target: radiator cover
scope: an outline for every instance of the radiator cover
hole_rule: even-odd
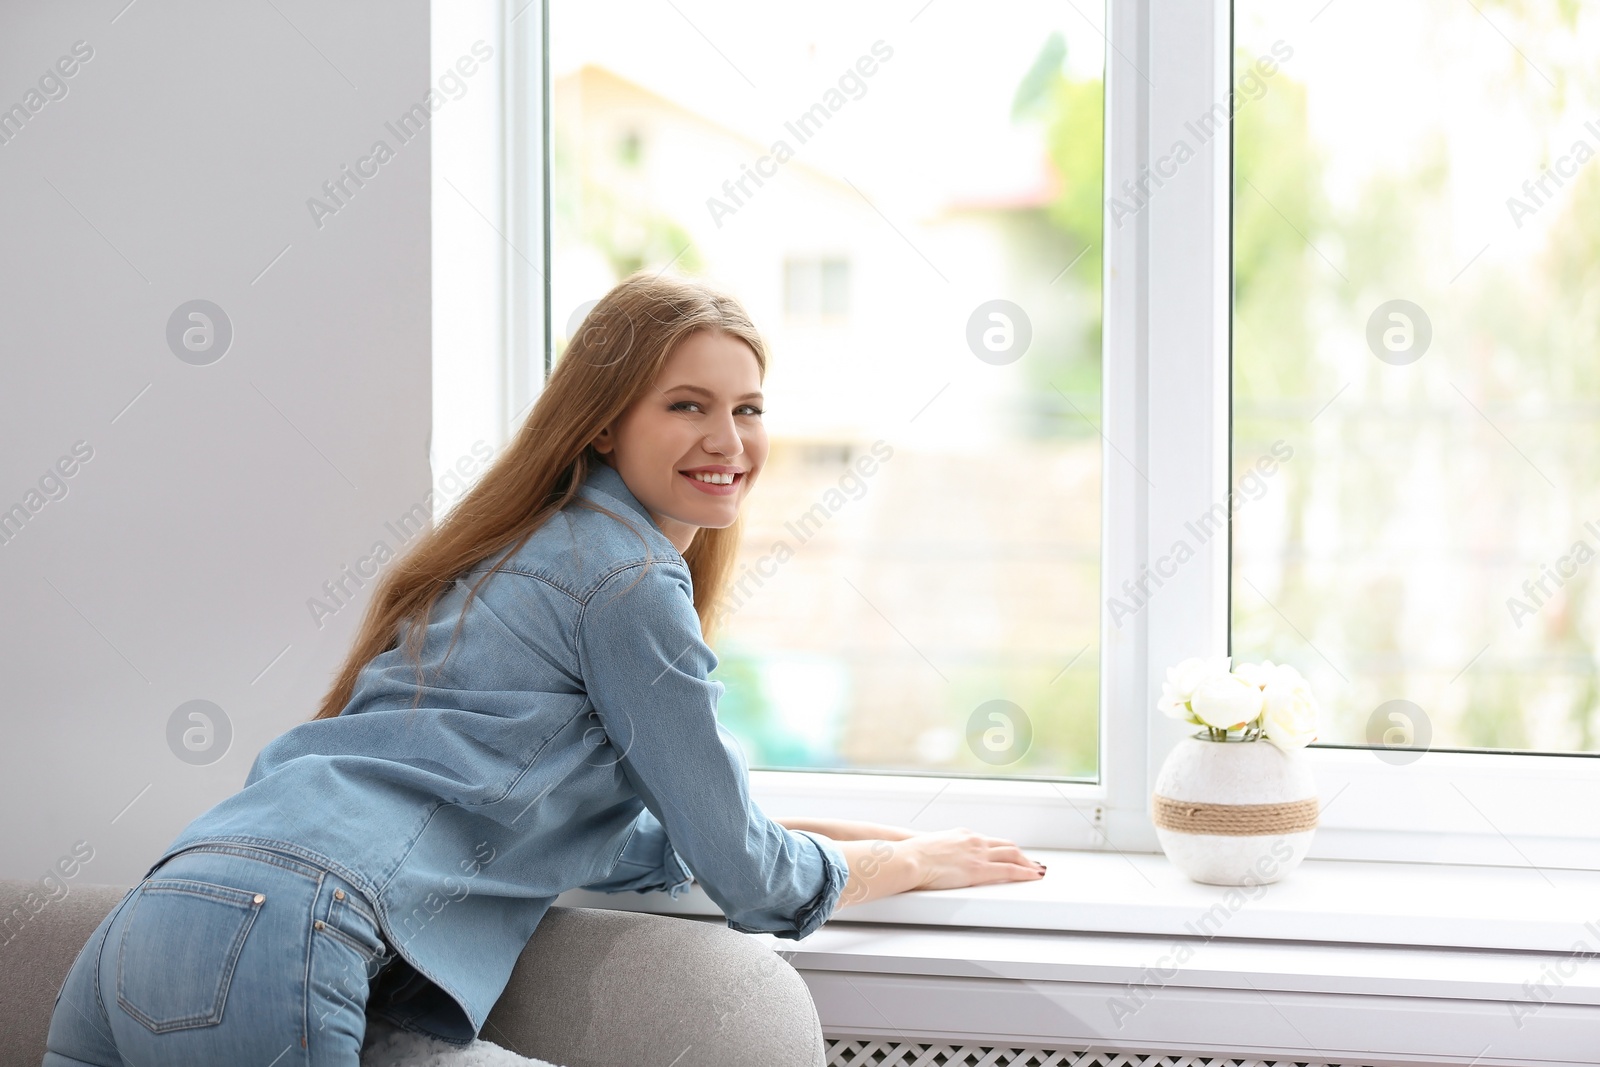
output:
[[[970,1044],[957,1045],[889,1039],[835,1037],[826,1039],[827,1067],[1367,1067],[1351,1061],[1337,1063],[1288,1059],[1263,1059],[1245,1056],[1231,1057],[1225,1054],[1203,1054],[1187,1055],[1126,1053],[1107,1050],[1078,1050]]]

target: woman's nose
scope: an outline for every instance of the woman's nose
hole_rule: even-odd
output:
[[[743,442],[731,415],[716,421],[706,428],[705,446],[708,450],[726,457],[740,454],[744,449]]]

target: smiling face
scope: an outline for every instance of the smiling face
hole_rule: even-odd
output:
[[[760,369],[753,351],[743,340],[709,328],[689,334],[667,357],[653,387],[594,439],[593,444],[680,552],[686,551],[700,527],[725,528],[733,523],[766,458],[769,445],[761,417]]]

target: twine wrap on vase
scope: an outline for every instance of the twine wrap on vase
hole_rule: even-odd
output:
[[[1189,834],[1227,836],[1255,836],[1289,834],[1312,830],[1318,825],[1319,801],[1315,796],[1291,802],[1259,804],[1222,804],[1175,800],[1155,793],[1153,816],[1155,826],[1162,829]]]

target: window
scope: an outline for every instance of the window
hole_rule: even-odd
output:
[[[1600,172],[1584,171],[1600,144],[1600,83],[1593,76],[1600,21],[1579,6],[1463,5],[1284,5],[1245,0],[1234,5],[1232,222],[1232,487],[1247,497],[1233,519],[1230,628],[1234,652],[1297,663],[1313,681],[1326,709],[1320,747],[1310,752],[1327,786],[1349,792],[1327,815],[1324,854],[1449,859],[1541,867],[1595,866],[1594,831],[1566,811],[1593,810],[1600,722],[1596,603],[1586,569],[1600,543],[1588,527],[1595,484],[1587,462],[1600,424],[1592,351],[1600,260]]]
[[[1233,600],[1234,643],[1301,662],[1332,709],[1323,739],[1344,744],[1381,744],[1386,732],[1438,748],[1600,752],[1600,587],[1595,581],[1600,484],[1593,461],[1600,438],[1600,368],[1593,357],[1600,285],[1600,165],[1588,166],[1600,147],[1600,78],[1594,77],[1600,19],[1581,6],[1337,4],[1308,27],[1298,11],[1262,0],[1239,2],[1235,75],[1252,83],[1235,113],[1234,466],[1238,472],[1277,442],[1294,453],[1236,517]]]
[[[976,25],[957,8],[885,16],[849,3],[791,9],[709,0],[697,3],[556,4],[550,7],[552,316],[558,353],[574,313],[637,267],[704,276],[738,295],[772,345],[765,416],[772,454],[746,509],[746,541],[715,644],[726,692],[719,713],[759,768],[1093,781],[1099,771],[1100,220],[1102,37],[1070,9],[1040,2],[1009,5]],[[647,147],[624,168],[590,142],[622,127]],[[947,57],[965,55],[961,78],[952,78]]]
[[[642,138],[638,130],[632,129],[626,129],[619,138],[618,155],[620,160],[626,167],[636,167],[640,163],[643,149]]]
[[[784,314],[790,322],[839,322],[849,314],[850,260],[843,258],[825,258],[821,259],[792,257],[784,261]]]
[[[636,266],[709,275],[739,294],[771,341],[769,476],[751,502],[746,582],[718,644],[728,723],[746,743],[763,800],[793,810],[930,825],[978,824],[1030,846],[1154,851],[1149,785],[1183,728],[1154,709],[1165,667],[1196,653],[1291,661],[1313,679],[1328,715],[1324,739],[1308,750],[1324,801],[1313,856],[1600,868],[1600,837],[1584,819],[1600,804],[1594,575],[1600,519],[1586,464],[1598,412],[1590,367],[1600,251],[1598,20],[1580,5],[1381,6],[1370,0],[1201,2],[1177,5],[1000,4],[976,19],[957,7],[757,9],[722,3],[547,5],[500,11],[512,111],[502,125],[507,206],[480,210],[500,248],[507,428],[527,403],[515,384],[561,347],[582,306]],[[749,578],[781,539],[794,551],[760,583]],[[1387,748],[1407,736],[1426,754]]]

